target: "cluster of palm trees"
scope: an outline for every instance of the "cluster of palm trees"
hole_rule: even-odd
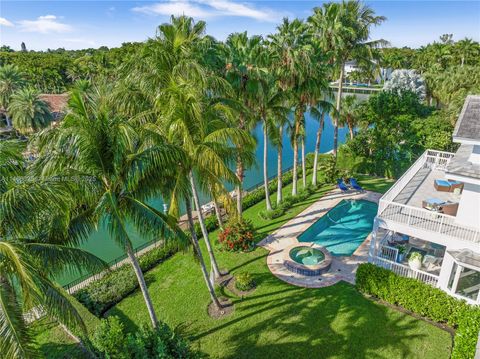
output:
[[[4,113],[7,129],[12,127],[21,134],[30,134],[48,126],[53,118],[48,104],[39,97],[39,92],[28,86],[23,75],[15,65],[5,65],[0,68],[0,111]]]
[[[269,140],[278,147],[278,204],[282,199],[282,142],[284,131],[288,131],[294,151],[292,196],[297,194],[298,152],[301,147],[303,186],[307,186],[305,166],[305,114],[308,110],[319,120],[313,181],[315,185],[321,134],[326,114],[331,113],[335,119],[335,140],[341,118],[341,100],[345,61],[351,58],[367,59],[371,49],[381,43],[369,41],[370,28],[384,20],[358,1],[324,4],[306,21],[285,19],[274,34],[265,39],[243,33],[231,34],[223,44],[205,35],[205,23],[186,17],[172,17],[170,23],[159,25],[156,37],[150,40],[119,69],[117,81],[79,82],[71,91],[67,114],[58,126],[47,128],[31,136],[28,147],[38,158],[27,163],[20,154],[23,149],[0,148],[0,171],[8,171],[10,180],[0,184],[0,338],[0,348],[26,358],[32,341],[19,342],[16,330],[26,328],[20,314],[36,305],[43,307],[62,322],[65,317],[57,314],[52,294],[67,307],[68,299],[49,280],[53,270],[66,263],[76,254],[83,259],[74,262],[76,266],[103,266],[102,262],[71,246],[83,241],[103,222],[114,241],[125,250],[135,272],[153,327],[157,326],[158,320],[127,229],[131,225],[141,234],[192,244],[213,303],[222,308],[214,289],[215,281],[222,276],[212,246],[200,206],[200,193],[209,194],[218,209],[220,201],[232,201],[225,187],[226,182],[236,186],[236,206],[230,206],[230,215],[242,219],[243,173],[254,161],[255,140],[250,133],[259,121],[264,127],[264,176],[267,209],[271,209],[266,161]],[[19,109],[12,103],[17,86],[0,77],[1,104],[9,110]],[[207,269],[194,227],[194,208],[200,226],[211,268]],[[181,207],[186,210],[191,236],[185,235],[177,225]],[[163,213],[149,204],[149,200],[158,196],[169,202],[169,213]],[[340,83],[336,106],[329,90],[329,80],[337,77]],[[64,261],[51,265],[56,252]],[[29,301],[28,290],[35,292],[34,301]],[[16,311],[8,310],[7,305],[15,305]],[[222,219],[217,210],[220,226]]]

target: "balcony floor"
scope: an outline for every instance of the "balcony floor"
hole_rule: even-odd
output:
[[[434,186],[434,179],[446,179],[445,172],[438,170],[432,170],[428,168],[421,168],[394,200],[395,202],[419,208],[422,208],[422,201],[431,198],[436,198],[444,201],[459,202],[460,200],[461,194],[456,194],[449,192],[445,192],[437,191]]]

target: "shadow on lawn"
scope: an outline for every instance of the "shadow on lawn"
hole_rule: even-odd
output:
[[[236,313],[234,318],[227,319],[217,326],[193,337],[196,340],[232,325],[236,328],[226,340],[232,354],[226,358],[298,358],[302,357],[321,358],[336,357],[358,359],[366,358],[385,357],[377,351],[395,352],[400,357],[416,357],[418,353],[413,353],[410,344],[411,340],[424,337],[420,334],[410,334],[419,324],[418,320],[405,314],[392,315],[388,308],[374,303],[360,295],[352,285],[340,283],[331,287],[319,289],[306,289],[289,286],[282,290],[257,295],[253,294],[245,299],[236,301]],[[257,321],[250,320],[253,316],[259,316]],[[261,278],[265,281],[270,281],[266,278]],[[286,295],[281,294],[286,292],[291,292]]]

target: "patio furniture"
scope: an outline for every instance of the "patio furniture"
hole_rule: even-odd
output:
[[[355,178],[350,178],[349,181],[352,188],[359,191],[363,191],[363,189],[358,183]]]
[[[441,267],[441,264],[443,260],[442,258],[433,256],[431,255],[425,255],[422,262],[422,266],[425,270],[429,272],[433,272],[440,271]]]
[[[452,191],[450,182],[449,182],[446,180],[439,179],[435,179],[434,182],[434,187],[437,191],[444,192],[450,192]]]
[[[440,206],[444,204],[445,202],[446,201],[436,198],[430,198],[423,201],[422,202],[422,206],[423,208],[428,210],[437,212],[440,210]]]
[[[451,192],[455,192],[456,189],[459,189],[461,194],[462,191],[464,186],[464,183],[459,181],[453,180],[447,180],[449,183],[451,188]]]
[[[452,202],[448,201],[441,205],[439,211],[444,214],[452,216],[456,216],[458,210],[459,204],[458,202]]]
[[[349,190],[347,186],[343,181],[343,179],[337,179],[337,185],[339,189],[343,192],[348,192]]]

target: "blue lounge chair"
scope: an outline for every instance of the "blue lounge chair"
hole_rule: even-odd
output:
[[[337,185],[339,189],[343,192],[347,192],[349,190],[347,186],[343,181],[343,179],[337,179]]]
[[[363,189],[358,183],[355,178],[350,178],[349,181],[352,188],[359,191],[363,191]]]

